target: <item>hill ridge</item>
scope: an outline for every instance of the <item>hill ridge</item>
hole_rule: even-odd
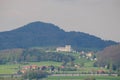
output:
[[[89,33],[77,32],[73,31],[67,32],[55,25],[50,23],[46,23],[38,21],[37,22],[33,22],[16,29],[10,31],[4,32],[0,32],[0,47],[1,45],[0,49],[4,49],[19,48],[26,48],[38,46],[39,47],[44,47],[49,46],[53,47],[60,46],[68,44],[72,45],[72,47],[76,49],[85,48],[91,48],[102,49],[110,45],[118,44],[116,43],[118,42],[110,41],[106,41],[101,39],[101,38],[88,34]]]

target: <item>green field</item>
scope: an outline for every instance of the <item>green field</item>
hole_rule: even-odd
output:
[[[27,62],[27,64],[13,64],[7,63],[9,64],[0,65],[0,74],[12,74],[16,73],[19,69],[20,67],[28,65],[32,65],[43,66],[49,66],[53,65],[53,66],[57,67],[61,66],[62,62],[45,61],[44,61],[40,62]],[[67,56],[68,55],[72,55],[76,58],[75,59],[74,63],[76,64],[79,64],[83,63],[84,65],[85,66],[81,67],[75,71],[64,71],[54,72],[57,73],[65,73],[72,74],[76,73],[74,74],[85,72],[87,73],[92,71],[96,71],[100,69],[108,71],[110,71],[104,68],[94,67],[93,66],[94,61],[87,60],[86,58],[79,58],[79,54],[75,53],[77,54],[73,53],[75,54],[71,53],[67,53]],[[84,80],[84,79],[89,77],[93,77],[97,80],[120,80],[120,77],[108,76],[49,76],[49,77],[42,79],[45,80]],[[20,78],[14,79],[16,78],[12,79],[12,78],[10,79],[9,77],[9,80],[21,80]],[[0,78],[0,80],[8,80],[8,78]],[[65,54],[66,54],[66,53],[62,53]],[[69,62],[68,64],[70,64]]]
[[[52,65],[57,67],[61,66],[62,62],[58,62],[48,61],[43,61],[41,62],[28,62],[28,64],[13,64],[7,63],[9,64],[0,65],[0,74],[13,74],[15,73],[20,69],[18,68],[26,65],[31,65],[44,66],[48,66]],[[96,71],[100,69],[99,67],[93,67],[93,65],[94,61],[87,60],[86,58],[79,58],[79,54],[75,53],[63,53],[61,54],[71,55],[75,57],[75,61],[74,62],[75,64],[79,64],[83,63],[84,67],[82,67],[76,71],[65,71],[65,73],[78,73],[85,72]],[[107,70],[105,69],[103,68],[103,70]]]
[[[120,77],[106,76],[61,76],[63,77],[59,76],[49,76],[49,77],[42,79],[39,80],[85,80],[87,78],[95,78],[97,80],[120,80]],[[24,80],[20,78],[18,78],[4,77],[0,77],[0,80]],[[34,80],[36,80],[35,78]]]
[[[13,74],[17,72],[18,68],[19,65],[17,64],[7,64],[3,65],[0,65],[0,74]]]
[[[120,80],[120,77],[106,76],[61,76],[63,77],[59,76],[49,76],[49,77],[42,80],[83,80],[89,77],[92,77],[96,79],[97,80]]]
[[[25,65],[21,64],[8,64],[0,65],[0,74],[13,74],[17,72],[19,68],[20,67],[28,65],[34,65],[32,64],[39,66],[48,66],[52,65],[57,66],[59,66],[63,63],[59,62],[47,61],[43,61],[41,62],[28,62],[30,63]]]

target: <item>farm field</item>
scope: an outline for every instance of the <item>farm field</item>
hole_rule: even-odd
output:
[[[18,71],[20,67],[28,65],[32,65],[43,66],[51,66],[49,65],[57,66],[57,67],[61,66],[62,62],[47,61],[42,61],[40,62],[28,62],[24,64],[13,64],[9,63],[1,65],[0,66],[0,74],[14,74]],[[78,71],[72,71],[72,73],[80,73],[80,71],[84,71],[87,72],[91,70],[92,68],[95,69],[99,69],[94,67],[93,66],[93,61],[86,60],[85,58],[78,59],[79,54],[68,53],[70,55],[72,55],[76,58],[74,62],[76,64],[84,63],[84,68],[82,68]],[[66,73],[71,73],[71,71],[67,71]],[[66,53],[62,53],[65,54],[66,54]]]
[[[49,77],[42,79],[39,80],[85,80],[87,78],[95,78],[97,80],[120,80],[120,77],[108,76],[49,76]],[[0,80],[24,80],[22,78],[18,78],[4,77],[0,77]],[[35,78],[34,80],[36,80]]]
[[[96,67],[93,66],[93,63],[96,61],[92,61],[82,57],[80,58],[79,59],[79,54],[75,53],[74,54],[70,53],[67,54],[69,54],[74,56],[75,58],[74,64],[79,64],[77,65],[82,64],[83,64],[83,66],[74,71],[65,71],[53,72],[53,74],[76,74],[83,73],[87,74],[88,72],[88,74],[93,71],[102,70],[110,72],[109,71],[109,70],[104,68]],[[0,74],[14,74],[22,67],[27,65],[31,65],[44,66],[50,66],[52,65],[56,67],[56,70],[58,66],[59,67],[63,64],[62,62],[46,61],[42,61],[40,62],[27,62],[19,64],[12,64],[8,63],[3,65],[0,65]],[[101,76],[95,75],[97,76],[90,75],[92,76],[87,75],[83,76],[82,75],[80,76],[48,76],[48,77],[41,80],[84,80],[89,77],[93,77],[97,80],[120,80],[120,77],[108,76]],[[22,79],[18,77],[19,78],[14,78],[16,77],[12,78],[10,76],[9,80],[20,80]],[[5,76],[4,79],[3,78],[2,76],[0,79],[1,80],[8,80],[7,76],[6,78]],[[72,64],[70,62],[69,61],[68,65]],[[62,53],[65,54],[66,54],[66,53]]]
[[[42,61],[40,62],[28,62],[24,64],[13,64],[7,63],[9,64],[0,65],[0,74],[14,74],[18,71],[20,67],[28,65],[32,65],[43,66],[49,66],[53,65],[54,66],[59,67],[64,63],[60,62],[48,61]],[[87,60],[86,58],[79,58],[79,54],[75,53],[61,53],[64,54],[71,55],[75,57],[75,58],[74,64],[81,64],[82,63],[84,67],[79,68],[79,69],[76,70],[78,71],[64,71],[64,73],[80,73],[84,72],[87,73],[91,71],[96,71],[102,68],[97,67],[93,67],[93,65],[94,61]],[[109,71],[107,69],[103,68],[101,69],[107,71]],[[63,71],[58,72],[61,73],[63,73]],[[71,64],[70,62],[69,64]]]
[[[8,64],[0,65],[0,74],[14,74],[18,71],[19,67],[26,66],[27,65],[31,65],[44,66],[48,66],[52,65],[57,66],[59,66],[63,63],[59,62],[47,61],[43,61],[41,62],[28,62],[28,64],[23,64],[25,65],[21,64]]]
[[[42,80],[83,80],[87,78],[92,77],[96,79],[97,80],[120,80],[120,77],[106,76],[61,76],[63,77],[59,76],[49,76],[49,77]]]
[[[17,72],[19,65],[17,64],[6,64],[4,65],[0,65],[0,74],[13,74]]]

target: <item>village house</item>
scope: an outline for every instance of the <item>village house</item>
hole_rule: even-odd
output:
[[[19,71],[22,73],[24,73],[28,70],[38,69],[38,66],[36,65],[29,65],[31,66],[27,66],[21,67],[23,68]]]
[[[31,65],[29,66],[25,66],[21,69],[27,69],[25,70],[30,69],[37,69],[39,67],[36,65]]]
[[[33,65],[29,65],[27,66],[23,66],[21,70],[19,71],[24,74],[25,73],[29,70],[43,70],[50,69],[51,72],[54,71],[55,67],[53,66],[41,66]]]
[[[24,74],[25,72],[26,74],[26,70],[24,69],[23,68],[20,72]]]
[[[90,52],[85,55],[88,57],[92,57],[93,53],[91,52]]]
[[[97,70],[97,74],[104,74],[106,72],[103,70]]]
[[[21,69],[28,70],[26,69],[31,69],[31,66],[25,66]]]

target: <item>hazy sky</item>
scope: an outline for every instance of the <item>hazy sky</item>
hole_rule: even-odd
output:
[[[59,26],[66,31],[78,31],[85,32],[90,34],[95,35],[102,38],[103,39],[119,41],[120,43],[120,4],[120,0],[0,0],[0,31],[2,31],[11,30],[22,26],[31,22],[38,21],[40,21],[52,23]]]

